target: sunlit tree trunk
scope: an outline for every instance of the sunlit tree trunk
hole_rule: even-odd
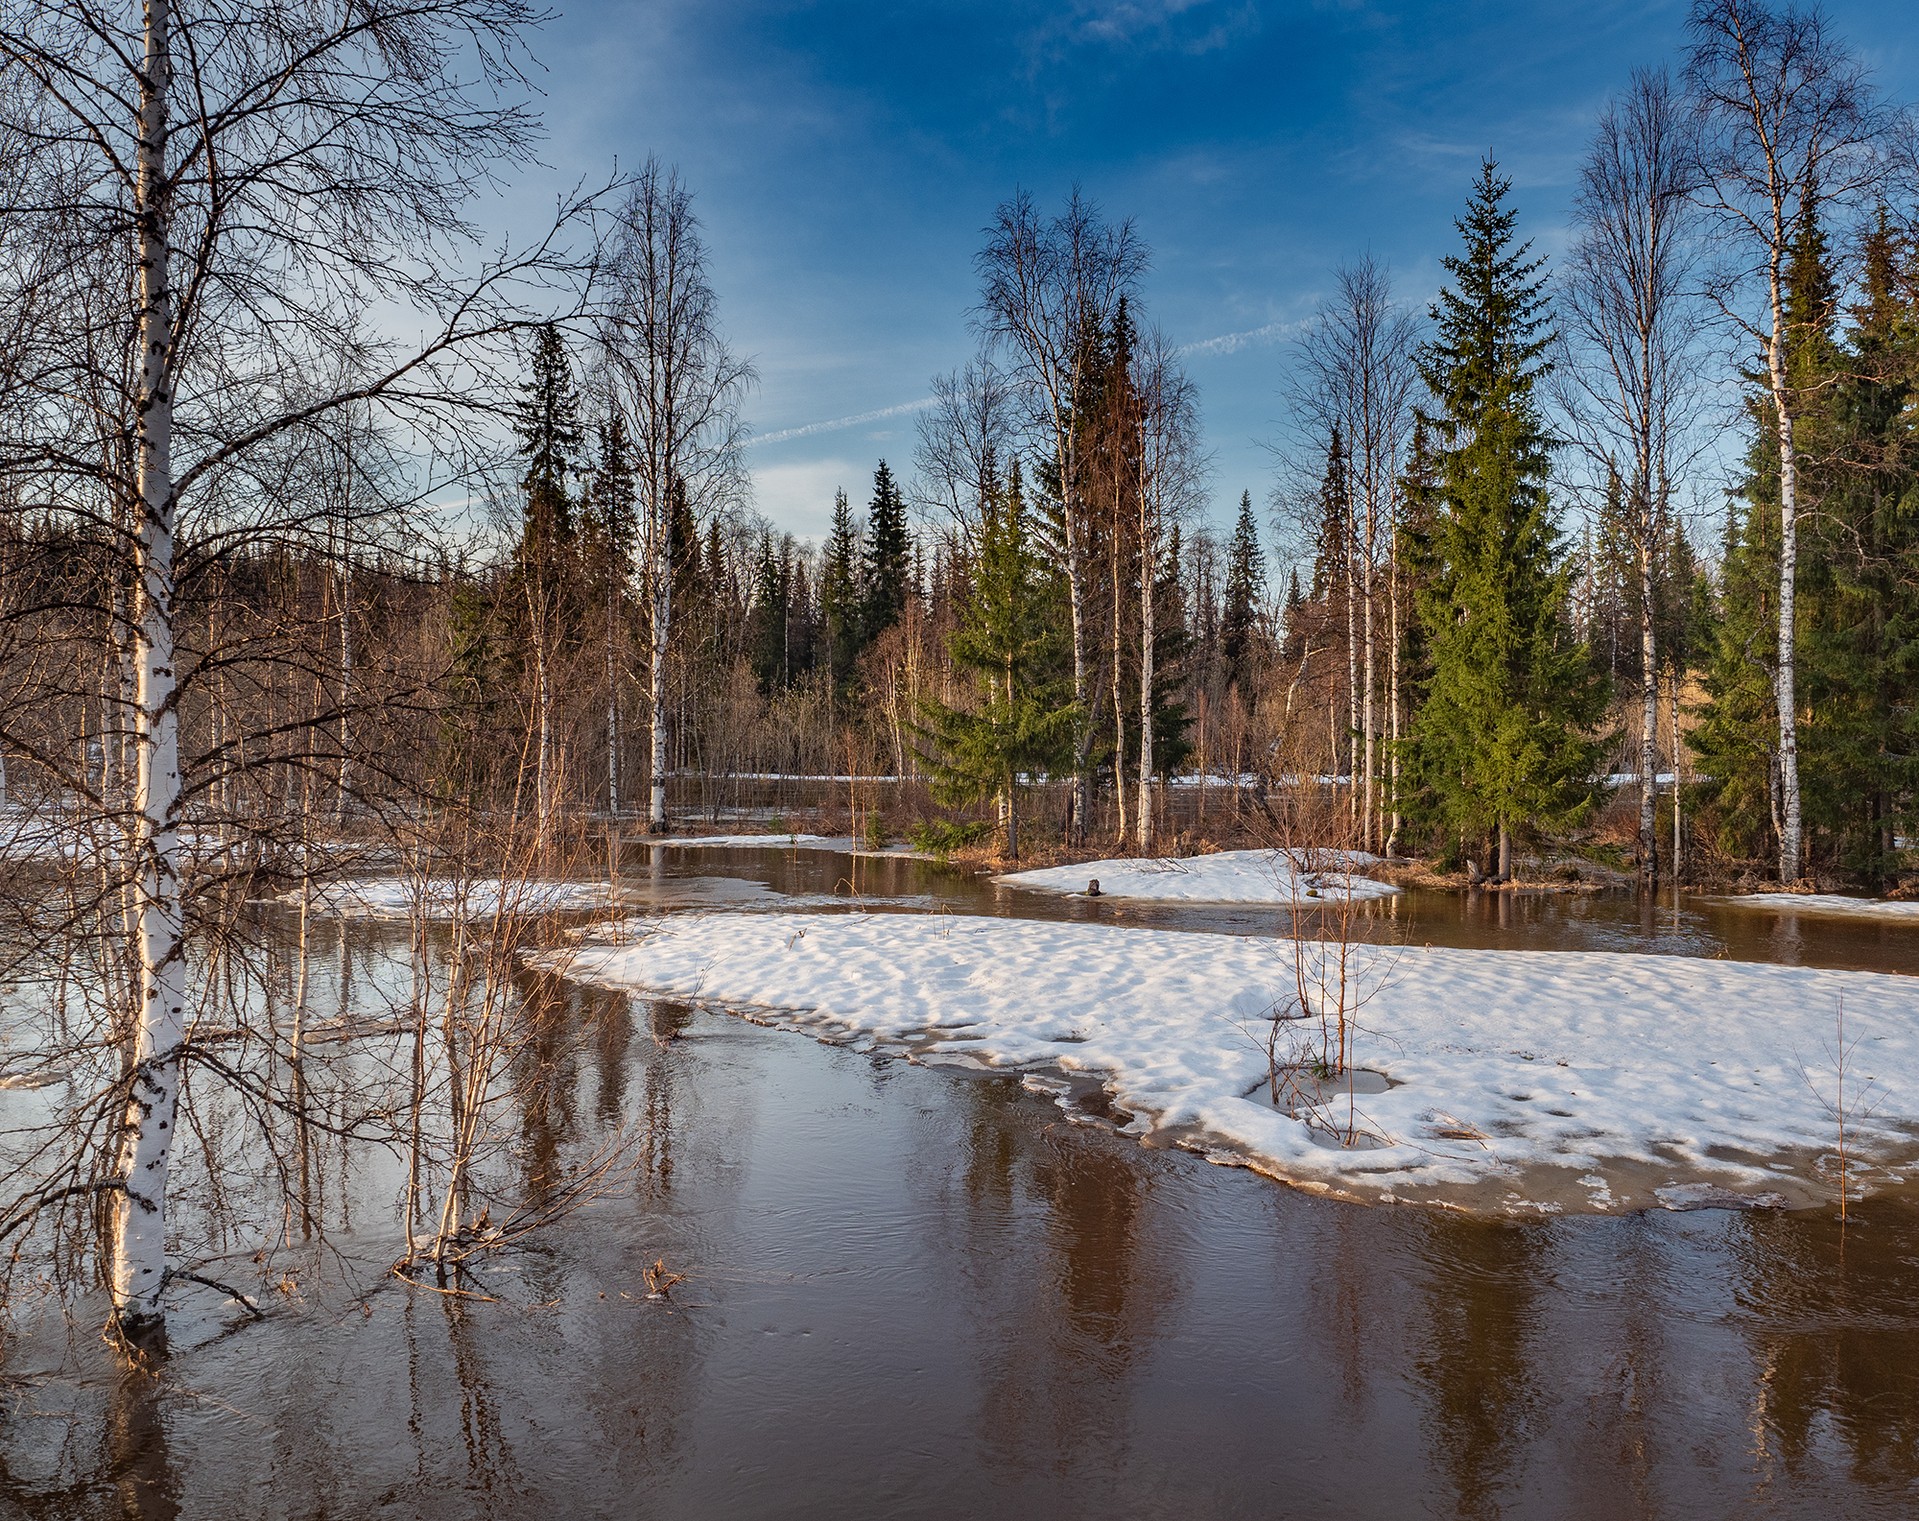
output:
[[[167,156],[171,75],[170,0],[147,0],[136,163],[136,227],[139,244],[139,373],[134,420],[140,517],[136,553],[138,612],[135,625],[136,823],[139,876],[137,942],[139,1009],[118,1171],[124,1193],[118,1202],[109,1279],[118,1322],[131,1337],[160,1326],[166,1280],[167,1182],[172,1158],[185,1028],[185,977],[178,821],[180,798],[178,716],[175,701],[173,581],[175,498],[171,461],[173,394],[173,313]]]

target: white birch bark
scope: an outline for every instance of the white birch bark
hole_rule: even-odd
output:
[[[117,1172],[124,1193],[116,1211],[109,1281],[117,1319],[130,1336],[160,1325],[166,1280],[167,1184],[173,1150],[185,1028],[185,976],[178,823],[180,780],[173,637],[174,486],[171,463],[174,335],[167,174],[171,48],[169,0],[147,0],[137,153],[136,209],[139,246],[139,367],[135,419],[140,519],[137,538],[138,614],[135,626],[136,822],[139,875],[137,938],[139,1017]]]

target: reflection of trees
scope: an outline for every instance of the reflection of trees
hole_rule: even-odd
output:
[[[1174,1288],[1153,1251],[1150,1224],[1154,1162],[1125,1143],[1060,1122],[1044,1123],[1032,1100],[1005,1081],[965,1083],[971,1108],[960,1177],[964,1206],[954,1217],[967,1303],[978,1317],[971,1341],[980,1365],[979,1450],[989,1463],[1019,1477],[1024,1491],[1036,1474],[1053,1473],[1070,1486],[1076,1510],[1093,1494],[1120,1486],[1132,1437],[1133,1371],[1143,1347],[1167,1325]]]
[[[164,1422],[159,1408],[160,1380],[143,1366],[125,1366],[115,1379],[107,1416],[106,1435],[110,1468],[119,1502],[119,1513],[129,1521],[171,1521],[179,1515],[178,1481],[172,1467]]]
[[[1426,1425],[1432,1449],[1451,1482],[1461,1517],[1498,1515],[1500,1490],[1513,1473],[1539,1399],[1532,1375],[1532,1335],[1541,1280],[1542,1227],[1435,1214],[1428,1226],[1425,1247],[1427,1340],[1424,1353],[1414,1364],[1415,1377],[1428,1393]]]
[[[1910,1206],[1887,1201],[1855,1214],[1852,1228],[1842,1231],[1835,1213],[1740,1217],[1735,1227],[1741,1271],[1742,1326],[1753,1358],[1755,1375],[1750,1422],[1753,1450],[1762,1483],[1797,1474],[1830,1443],[1837,1443],[1856,1485],[1911,1492],[1919,1477],[1919,1328],[1915,1320],[1915,1222]]]
[[[674,1163],[673,1105],[675,1065],[670,1059],[670,1050],[693,1018],[690,1005],[656,999],[647,1008],[653,1051],[644,1072],[640,1136],[640,1188],[650,1197],[663,1197],[671,1191]]]

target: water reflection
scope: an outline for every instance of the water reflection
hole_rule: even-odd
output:
[[[1410,889],[1398,895],[1361,904],[1355,932],[1395,943],[1476,948],[1602,951],[1709,957],[1919,974],[1919,932],[1909,923],[1761,911],[1671,890],[1644,899],[1630,892],[1440,891]],[[868,907],[948,910],[1008,917],[1125,924],[1249,935],[1285,934],[1293,927],[1290,912],[1273,906],[1143,902],[1038,893],[1009,887],[967,870],[898,856],[860,859],[861,900]],[[723,874],[760,884],[811,907],[837,898],[854,907],[846,889],[848,856],[825,850],[717,849],[630,845],[620,860],[623,874],[658,885],[662,855],[669,880]]]
[[[1532,1353],[1543,1252],[1542,1228],[1434,1214],[1427,1222],[1423,1253],[1424,1348],[1413,1368],[1427,1395],[1426,1437],[1449,1481],[1460,1517],[1481,1518],[1500,1515],[1517,1456],[1531,1442],[1539,1408]]]
[[[633,1136],[631,1180],[534,1245],[481,1262],[476,1284],[497,1302],[407,1288],[382,1275],[395,1252],[393,1166],[320,1137],[310,1158],[326,1250],[293,1248],[303,1285],[266,1322],[224,1332],[218,1303],[191,1299],[166,1362],[131,1373],[56,1322],[26,1323],[0,1350],[0,1512],[36,1518],[102,1515],[712,1516],[1269,1514],[1518,1516],[1901,1515],[1919,1484],[1919,1208],[1877,1199],[1842,1232],[1829,1216],[1656,1215],[1517,1223],[1328,1202],[1073,1121],[1010,1080],[913,1067],[667,1002],[641,1004],[534,979],[524,986],[529,1082],[511,1089],[511,1179],[528,1190],[609,1135]],[[354,998],[391,974],[374,940],[354,940]],[[645,1267],[661,1257],[690,1276],[667,1300],[648,1299]]]

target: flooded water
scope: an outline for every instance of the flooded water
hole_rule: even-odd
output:
[[[473,1300],[404,1287],[382,1271],[398,1252],[392,1159],[341,1152],[324,1163],[327,1248],[283,1246],[272,1264],[285,1286],[264,1321],[241,1320],[211,1292],[182,1291],[167,1358],[129,1372],[98,1341],[102,1302],[79,1302],[70,1322],[26,1312],[0,1351],[0,1516],[35,1517],[1215,1517],[1907,1517],[1919,1513],[1919,1206],[1888,1197],[1852,1213],[1671,1213],[1517,1221],[1327,1201],[1076,1121],[1011,1078],[883,1059],[717,1014],[564,986],[554,991],[550,1069],[511,1118],[526,1185],[616,1132],[633,1134],[633,1168],[598,1202],[479,1268]],[[644,849],[626,861],[634,888],[701,900],[715,875],[821,905],[859,893],[967,912],[1033,912],[1272,933],[1273,914],[1040,898],[905,859]],[[1677,949],[1692,936],[1712,954],[1755,954],[1762,942],[1702,906],[1664,928],[1607,899],[1518,900],[1507,913],[1410,895],[1399,906],[1417,941]],[[1877,930],[1810,920],[1778,956],[1880,966]],[[352,930],[351,988],[403,981],[405,932],[369,925]],[[653,1262],[687,1275],[663,1300],[647,1297]]]
[[[1919,974],[1919,923],[1759,910],[1693,892],[1641,903],[1631,892],[1451,892],[1411,889],[1357,906],[1359,932],[1408,944],[1552,951],[1571,950],[1663,954]],[[770,892],[817,906],[834,899],[875,907],[1087,921],[1253,935],[1288,934],[1294,918],[1286,908],[1245,905],[1134,901],[1046,893],[1011,887],[969,870],[905,856],[805,849],[714,848],[630,843],[621,856],[626,880],[644,890],[704,876],[759,883]],[[765,907],[793,907],[769,896]],[[1301,921],[1310,932],[1313,915],[1306,912]]]

